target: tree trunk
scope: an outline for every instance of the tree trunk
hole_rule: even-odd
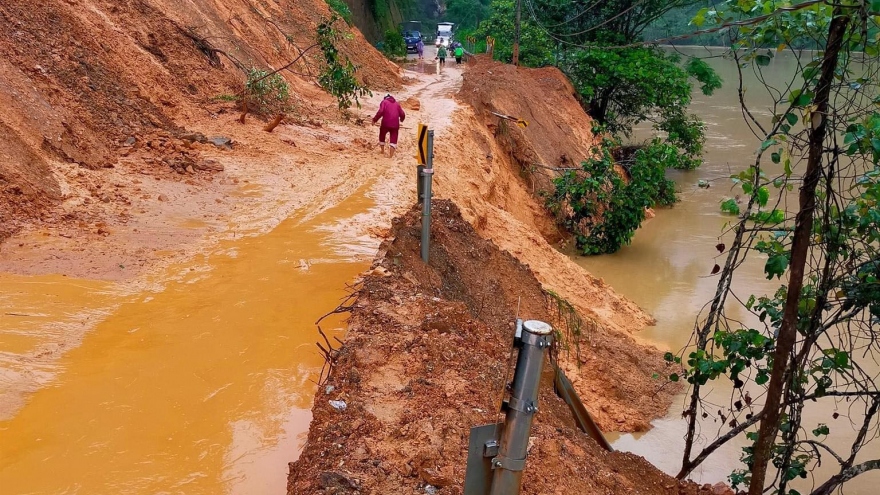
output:
[[[768,464],[778,431],[778,424],[781,416],[780,405],[789,364],[797,337],[798,304],[801,294],[812,229],[815,204],[815,193],[821,174],[823,148],[827,127],[827,112],[832,82],[844,36],[849,22],[849,17],[842,14],[842,8],[835,6],[829,28],[828,42],[821,68],[820,80],[817,88],[812,116],[807,166],[799,196],[799,211],[796,217],[790,261],[790,274],[787,297],[773,359],[773,365],[757,442],[754,449],[749,495],[759,495],[763,493]]]

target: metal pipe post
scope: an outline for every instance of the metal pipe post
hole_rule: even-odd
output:
[[[433,166],[433,143],[434,131],[430,129],[427,133],[427,139],[428,153],[426,158],[427,166],[422,172],[423,176],[423,211],[421,241],[421,257],[424,262],[428,264],[429,258],[430,232],[431,220],[431,204],[432,188]]]
[[[423,201],[423,192],[424,194],[423,187],[424,187],[423,180],[423,171],[427,168],[423,165],[417,165],[417,204]]]
[[[522,477],[527,453],[529,435],[534,416],[538,410],[537,404],[538,392],[545,350],[549,348],[552,342],[552,327],[547,323],[535,320],[529,320],[523,323],[523,329],[520,341],[522,345],[518,355],[510,399],[507,406],[507,412],[500,440],[498,455],[491,460],[494,472],[490,495],[516,495],[520,493]]]

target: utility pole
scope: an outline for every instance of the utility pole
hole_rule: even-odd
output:
[[[513,48],[513,63],[515,66],[519,66],[519,50],[521,23],[521,12],[522,0],[517,0],[516,8],[515,29],[515,36]]]

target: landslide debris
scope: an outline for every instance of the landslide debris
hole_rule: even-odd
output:
[[[48,223],[63,221],[51,210],[84,186],[75,176],[65,178],[59,163],[72,163],[88,170],[102,170],[115,166],[132,138],[145,144],[158,137],[180,138],[190,130],[205,131],[199,120],[216,119],[220,110],[216,97],[238,93],[245,81],[244,70],[253,67],[282,67],[314,43],[317,24],[331,15],[324,0],[281,0],[274,2],[233,2],[157,0],[10,0],[0,3],[0,132],[6,137],[0,159],[0,242],[23,226],[42,221]],[[359,66],[358,77],[373,89],[395,89],[401,83],[397,68],[370,46],[357,30],[351,30],[339,49]],[[320,52],[312,49],[301,63],[282,73],[291,85],[291,93],[301,113],[314,117],[335,115],[335,103],[312,83]],[[188,152],[165,161],[194,167],[199,161],[198,153]],[[161,167],[166,154],[158,152],[154,166]],[[349,29],[340,21],[337,28]]]
[[[552,169],[578,167],[597,142],[592,130],[593,121],[583,110],[576,98],[576,91],[566,76],[556,67],[532,69],[497,62],[484,55],[473,58],[464,74],[459,97],[473,107],[478,117],[493,133],[496,139],[534,182],[536,192],[547,191],[552,185],[550,181],[556,175]],[[490,112],[511,116],[529,122],[526,128],[496,116]]]
[[[511,354],[512,322],[516,316],[550,321],[562,328],[559,316],[529,268],[476,233],[450,200],[436,200],[433,207],[430,264],[424,264],[419,257],[420,211],[417,207],[394,221],[390,239],[382,244],[377,261],[354,294],[346,340],[337,352],[331,375],[317,393],[307,444],[298,461],[290,463],[288,493],[300,495],[316,493],[424,493],[429,484],[441,494],[460,494],[464,475],[469,427],[495,422]],[[624,453],[608,453],[576,428],[565,403],[553,394],[550,374],[545,372],[522,493],[683,494],[712,493],[691,483],[679,483],[636,456]],[[652,416],[668,407],[669,392],[658,391],[650,373],[663,369],[662,360],[626,335],[595,326],[579,342],[585,366],[568,371],[589,384],[581,396],[603,429],[644,429]]]

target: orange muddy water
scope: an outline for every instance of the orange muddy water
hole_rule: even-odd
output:
[[[0,359],[41,349],[51,352],[67,345],[74,348],[45,368],[12,369],[3,365],[3,373],[33,373],[34,392],[11,418],[0,418],[0,494],[196,493],[231,494],[285,493],[287,462],[296,458],[305,438],[317,378],[323,362],[316,349],[316,320],[339,305],[347,284],[369,265],[357,238],[344,245],[333,240],[339,224],[372,206],[362,191],[306,222],[289,218],[268,234],[221,242],[213,252],[167,270],[163,291],[120,294],[114,284],[56,277],[1,277]],[[92,320],[102,320],[90,331],[81,331],[81,343],[62,340],[59,335],[79,326],[87,328]],[[327,319],[321,328],[341,338],[342,320]]]

